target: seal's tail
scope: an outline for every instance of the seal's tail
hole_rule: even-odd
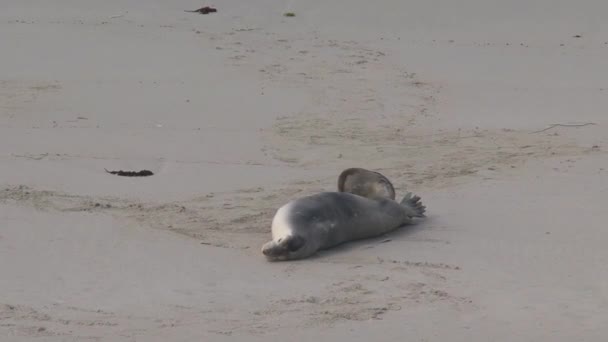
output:
[[[420,196],[413,195],[410,191],[404,197],[400,203],[403,206],[408,209],[408,215],[412,217],[425,217],[426,207],[422,204]]]

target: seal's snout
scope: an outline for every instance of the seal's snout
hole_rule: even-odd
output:
[[[273,241],[270,241],[262,246],[261,252],[266,256],[271,256],[273,253]]]

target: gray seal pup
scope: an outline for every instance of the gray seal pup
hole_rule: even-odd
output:
[[[351,193],[369,198],[376,198],[381,197],[395,199],[395,191],[393,185],[385,176],[378,172],[368,170],[361,168],[347,168],[339,175],[338,182],[338,191]]]
[[[318,251],[350,241],[373,237],[384,234],[413,221],[413,217],[423,217],[426,209],[418,197],[409,192],[400,203],[388,198],[368,198],[346,192],[324,192],[292,200],[277,210],[272,222],[272,240],[263,245],[262,252],[269,261],[281,261],[301,259],[311,256]]]

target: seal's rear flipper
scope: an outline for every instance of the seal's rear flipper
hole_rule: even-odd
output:
[[[412,217],[425,217],[424,212],[425,214],[426,208],[422,203],[419,196],[414,195],[409,191],[404,197],[400,203],[403,206],[408,210],[408,215]]]

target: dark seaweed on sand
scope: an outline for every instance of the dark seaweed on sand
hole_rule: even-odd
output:
[[[200,8],[196,10],[186,10],[186,12],[193,12],[202,14],[206,14],[210,13],[217,12],[217,9],[206,6],[201,8]]]
[[[110,171],[106,169],[104,169],[106,172],[112,174],[120,176],[133,177],[139,177],[152,176],[153,172],[149,171],[149,170],[133,171],[125,171],[121,170],[117,171]]]

